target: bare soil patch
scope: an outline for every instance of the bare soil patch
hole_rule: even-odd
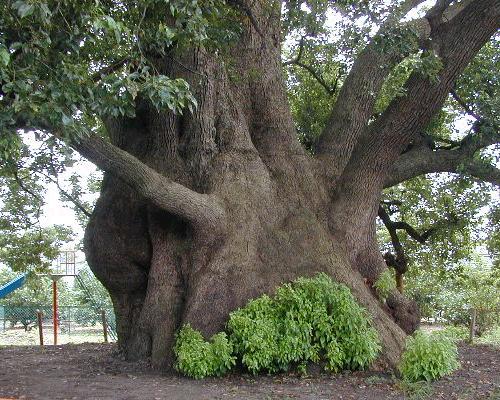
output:
[[[292,374],[282,374],[275,376],[232,375],[222,378],[197,381],[185,378],[175,374],[161,374],[150,369],[146,363],[127,363],[119,357],[114,344],[86,344],[40,347],[30,346],[7,347],[0,349],[0,398],[29,399],[97,399],[144,400],[167,399],[177,400],[220,399],[257,399],[261,400],[288,399],[364,399],[368,400],[418,398],[441,399],[500,399],[500,349],[490,346],[461,344],[459,348],[462,369],[427,388],[427,396],[412,396],[403,392],[397,380],[388,374],[377,372],[356,372],[333,375],[319,373],[309,377],[302,377]]]

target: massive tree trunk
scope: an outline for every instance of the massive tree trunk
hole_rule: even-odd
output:
[[[259,9],[259,3],[251,5],[252,17],[245,22],[246,29],[228,57],[200,48],[172,52],[158,62],[158,69],[172,77],[181,77],[189,81],[199,107],[191,114],[158,113],[145,101],[138,101],[136,118],[105,121],[111,144],[90,135],[73,146],[106,171],[101,194],[85,233],[85,251],[92,270],[109,290],[115,307],[120,345],[130,359],[150,357],[156,367],[171,367],[174,334],[181,324],[188,323],[208,336],[223,328],[230,311],[245,304],[248,299],[273,291],[279,283],[323,271],[350,287],[361,304],[370,312],[383,344],[383,360],[392,366],[396,364],[404,346],[405,334],[413,331],[418,324],[418,309],[396,291],[384,305],[376,296],[371,286],[385,266],[375,238],[375,224],[381,192],[400,154],[441,105],[455,78],[496,28],[496,20],[467,8],[450,22],[445,33],[438,31],[433,41],[443,40],[441,79],[435,82],[417,74],[409,80],[409,96],[392,105],[378,121],[369,125],[373,102],[367,102],[363,95],[379,90],[383,77],[367,87],[373,62],[385,62],[380,54],[361,57],[342,89],[348,95],[340,99],[314,156],[309,155],[298,142],[286,97],[280,54],[279,9]],[[489,27],[471,40],[471,50],[458,49],[456,29],[463,23],[457,17],[479,19]],[[492,7],[493,1],[477,1],[475,6]]]

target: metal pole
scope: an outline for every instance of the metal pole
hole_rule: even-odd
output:
[[[58,320],[58,314],[57,293],[57,280],[53,279],[52,285],[53,293],[53,332],[54,340],[53,344],[57,346],[57,340]]]
[[[37,310],[37,318],[38,322],[39,334],[40,346],[42,346],[44,345],[43,334],[43,315],[41,311],[39,310]]]

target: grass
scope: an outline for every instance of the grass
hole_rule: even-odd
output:
[[[405,380],[399,380],[396,385],[398,389],[402,391],[404,395],[406,400],[421,400],[430,399],[433,393],[433,389],[430,382],[422,381],[416,382],[412,382]]]

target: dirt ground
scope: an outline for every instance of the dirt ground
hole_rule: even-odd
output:
[[[462,369],[434,384],[422,387],[420,392],[408,393],[395,378],[388,374],[372,372],[358,372],[335,375],[319,374],[309,377],[301,377],[291,374],[283,374],[272,377],[268,376],[232,375],[224,378],[195,381],[172,374],[163,375],[149,369],[146,364],[126,362],[119,358],[114,344],[77,344],[79,345],[48,346],[44,348],[32,346],[6,347],[0,349],[0,399],[93,399],[148,400],[163,399],[182,400],[221,399],[255,399],[264,400],[287,399],[371,399],[500,399],[500,349],[483,345],[470,346],[463,344],[459,346]]]

